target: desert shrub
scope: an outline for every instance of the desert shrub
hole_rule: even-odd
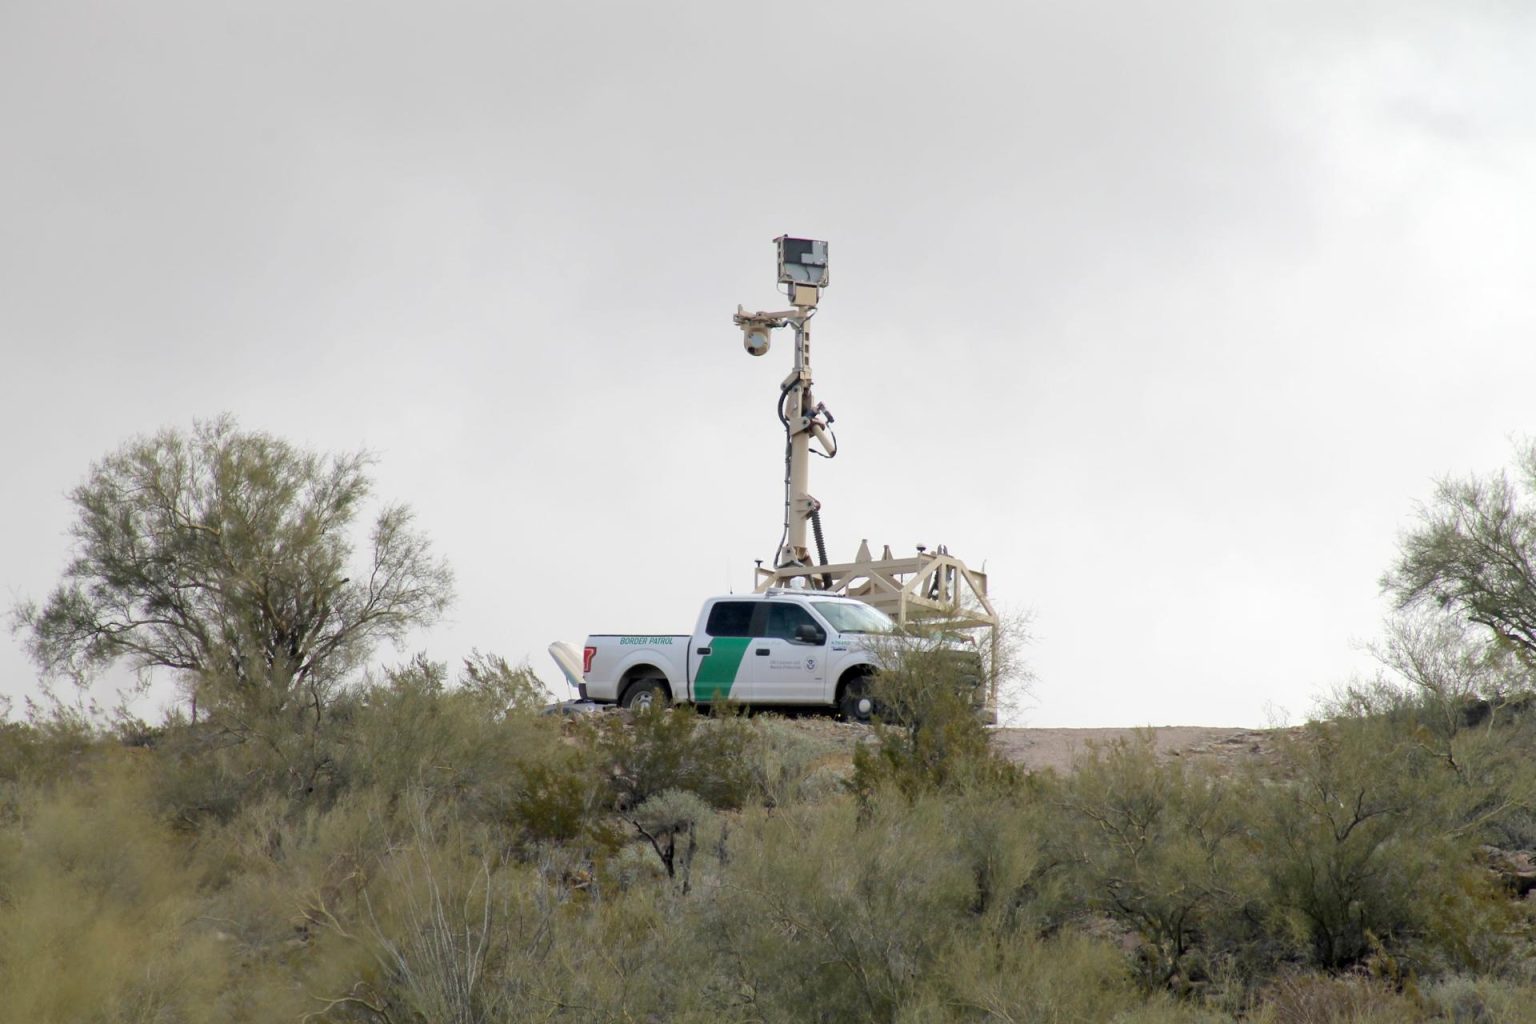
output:
[[[64,789],[29,790],[19,802],[17,819],[0,833],[0,971],[7,1019],[45,1022],[218,1021],[217,1002],[225,974],[226,949],[215,929],[200,920],[197,898],[198,881],[174,835],[158,824],[150,810],[147,775],[138,764],[143,751],[120,751],[106,758],[97,770]]]
[[[1166,993],[1149,993],[1140,1003],[1124,1011],[1112,1019],[1115,1024],[1229,1024],[1234,1018],[1228,1013],[1178,999]]]
[[[66,783],[85,776],[115,744],[84,715],[73,713],[66,708],[60,713],[36,714],[28,722],[14,722],[0,719],[0,823],[16,812],[23,795],[36,787]]]
[[[1212,778],[1137,741],[1097,750],[1069,774],[1020,775],[993,762],[977,717],[936,688],[907,693],[875,731],[677,710],[570,720],[535,715],[519,702],[516,669],[482,658],[479,683],[453,686],[445,667],[418,659],[337,698],[303,742],[330,761],[308,793],[283,766],[302,745],[277,752],[206,722],[172,721],[145,747],[70,717],[0,727],[0,777],[11,811],[0,819],[0,1016],[45,1020],[396,1022],[529,1020],[1091,1022],[1528,1020],[1532,911],[1492,890],[1480,845],[1519,835],[1526,802],[1528,728],[1513,700],[1471,726],[1424,705],[1413,689],[1358,687],[1332,709],[1336,720],[1299,730],[1263,769]],[[862,778],[845,753],[849,736],[867,736]]]
[[[731,858],[723,873],[721,893],[711,901],[707,937],[732,990],[763,1020],[895,1020],[899,1009],[926,983],[974,899],[973,878],[959,859],[937,802],[878,802],[862,828],[842,801],[751,817],[736,831]]]
[[[360,700],[356,690],[337,688],[327,696],[323,715],[301,706],[263,707],[247,692],[245,702],[191,721],[177,713],[170,714],[154,739],[158,811],[185,831],[195,831],[207,824],[228,821],[242,806],[278,795],[298,806],[327,806],[345,787],[345,753],[354,728]]]
[[[503,841],[512,846],[596,838],[601,829],[598,820],[606,810],[602,782],[585,745],[567,742],[563,720],[536,715],[529,703],[533,685],[499,659],[479,655],[467,663],[465,686],[448,686],[445,666],[418,658],[364,688],[337,771],[347,786],[398,795],[409,792],[456,808],[458,813],[504,829]]]
[[[1270,897],[1317,966],[1337,970],[1378,954],[1400,959],[1413,970],[1474,964],[1497,951],[1494,947],[1506,930],[1503,905],[1493,898],[1486,877],[1474,867],[1475,833],[1462,818],[1464,790],[1456,772],[1385,719],[1345,718],[1314,724],[1280,745],[1282,783],[1255,787],[1256,834]]]
[[[986,931],[953,947],[934,970],[934,984],[901,1009],[897,1021],[992,1022],[999,1024],[1096,1024],[1110,1020],[1120,1024],[1193,1024],[1231,1020],[1189,1004],[1181,1004],[1165,994],[1148,994],[1133,980],[1122,952],[1109,941],[1067,930],[1045,940],[1021,936],[1001,937]]]
[[[257,800],[271,791],[265,757],[206,722],[193,725],[184,721],[173,724],[157,747],[153,764],[157,778],[154,790],[157,813],[185,831],[194,831],[206,823],[228,821],[246,803]]]
[[[226,822],[204,822],[195,842],[196,869],[208,882],[201,901],[204,918],[217,922],[230,955],[230,979],[222,1004],[231,1021],[297,1019],[324,1006],[310,994],[334,994],[352,987],[374,962],[357,939],[366,920],[365,890],[390,852],[404,845],[415,830],[404,807],[421,807],[420,799],[393,801],[371,792],[348,792],[328,807],[295,806],[285,795],[273,794],[244,806]]]
[[[539,869],[500,855],[495,831],[454,816],[454,809],[426,792],[415,791],[393,800],[374,792],[349,793],[331,807],[296,810],[279,797],[245,808],[233,821],[208,829],[198,845],[218,888],[206,897],[206,914],[223,922],[239,967],[226,1002],[232,1019],[342,1021],[493,1019],[499,990],[487,980],[517,953],[525,902],[538,892]]]
[[[1469,1024],[1497,1024],[1525,1022],[1536,1018],[1536,986],[1527,978],[1523,980],[1506,978],[1453,975],[1422,986],[1422,1000],[1433,1018]]]
[[[535,711],[550,703],[549,694],[526,662],[514,667],[500,656],[474,649],[469,657],[463,659],[458,688],[469,700],[494,720],[510,715]]]
[[[1255,1024],[1406,1024],[1433,1019],[1434,1015],[1426,1011],[1419,1000],[1398,990],[1388,981],[1367,975],[1336,977],[1305,973],[1291,973],[1277,979],[1261,993],[1258,1007],[1251,1017]]]
[[[480,799],[497,786],[500,777],[517,759],[540,755],[557,744],[556,723],[542,723],[526,713],[505,708],[493,690],[451,688],[447,682],[447,666],[419,656],[365,685],[359,692],[339,769],[346,784],[399,793],[411,789],[455,798]]]
[[[418,785],[429,792],[454,788],[466,752],[483,744],[488,724],[482,714],[461,714],[447,692],[447,666],[419,654],[406,663],[391,668],[364,683],[346,714],[350,731],[341,769],[349,782],[373,787],[383,792],[402,793]]]
[[[1071,776],[1052,782],[1057,818],[1043,828],[1043,856],[1070,866],[1052,899],[1062,901],[1057,919],[1070,920],[1071,907],[1105,915],[1138,939],[1133,961],[1142,983],[1200,997],[1206,1003],[1238,1013],[1254,993],[1298,961],[1329,972],[1366,966],[1391,979],[1423,978],[1454,970],[1501,970],[1518,963],[1527,947],[1514,905],[1495,892],[1477,856],[1490,826],[1519,805],[1518,760],[1499,747],[1510,734],[1457,735],[1454,761],[1424,735],[1418,710],[1376,695],[1369,711],[1359,702],[1339,716],[1280,738],[1274,766],[1219,778],[1198,773],[1180,762],[1159,762],[1148,743],[1123,744],[1095,752]]]
[[[433,821],[419,835],[374,852],[355,898],[323,906],[312,897],[305,914],[314,931],[290,973],[311,995],[305,1019],[328,1021],[390,1021],[421,1020],[462,1022],[506,1019],[508,992],[500,979],[512,961],[532,948],[536,957],[548,942],[547,930],[540,923],[551,907],[537,908],[539,892],[532,869],[518,863],[490,858],[473,835]]]
[[[502,1008],[502,992],[489,975],[508,956],[504,945],[511,937],[508,900],[517,888],[494,876],[488,860],[468,863],[418,846],[390,859],[383,883],[389,887],[389,903],[378,907],[369,899],[371,937],[380,970],[376,1005],[396,1004],[418,1018],[448,1024],[469,1024],[494,1018]],[[348,1000],[365,1001],[361,995],[349,995]],[[379,915],[387,915],[388,925],[381,921]]]
[[[509,1019],[535,1019],[565,1022],[610,1021],[666,1021],[681,1024],[712,1024],[719,1021],[763,1019],[749,1009],[751,1000],[718,971],[719,957],[701,926],[698,903],[676,899],[663,885],[626,889],[620,898],[591,902],[578,913],[558,916],[556,939],[545,967],[524,986],[530,997]]]
[[[1160,763],[1148,736],[1091,751],[1061,785],[1058,799],[1062,818],[1047,844],[1069,866],[1070,885],[1085,909],[1109,916],[1139,940],[1134,960],[1139,978],[1149,988],[1201,986],[1222,970],[1221,962],[1252,954],[1243,933],[1255,908],[1257,890],[1251,869],[1252,845],[1241,799],[1229,784],[1189,769],[1182,762]]]
[[[684,894],[689,891],[693,858],[697,851],[699,826],[711,815],[710,809],[696,794],[683,790],[667,790],[646,799],[624,813],[624,818],[653,849],[670,879],[676,880]]]
[[[840,791],[851,769],[851,763],[843,745],[819,732],[811,731],[771,714],[759,714],[751,717],[749,739],[745,751],[753,776],[753,800],[771,808],[824,799]]]
[[[1013,791],[951,794],[938,801],[937,807],[956,867],[968,877],[970,888],[966,907],[968,928],[1003,935],[1029,936],[1059,929],[1065,919],[1061,912],[1067,865],[1047,837],[1060,827],[1059,818],[1033,779]]]
[[[487,815],[506,814],[518,764],[538,761],[559,744],[558,723],[541,721],[530,711],[538,703],[531,674],[496,657],[476,652],[466,663],[459,685],[450,685],[446,665],[418,656],[350,688],[336,688],[320,716],[295,708],[264,715],[253,712],[234,728],[227,712],[194,724],[174,717],[156,739],[162,776],[159,787],[163,812],[190,829],[205,821],[227,821],[242,806],[276,794],[301,807],[325,807],[351,789],[372,788],[397,794],[413,789],[482,805]]]
[[[543,1021],[642,1020],[709,1021],[722,1019],[711,1009],[710,954],[696,939],[690,907],[658,887],[636,886],[602,899],[591,895],[582,872],[556,852],[541,862],[487,859],[478,850],[471,834],[438,828],[391,851],[369,884],[364,919],[351,935],[355,948],[367,950],[367,960],[353,961],[351,977],[335,979],[323,1019],[339,1021]]]
[[[1385,639],[1372,649],[1388,674],[1346,687],[1324,706],[1329,720],[1372,720],[1405,741],[1419,772],[1438,768],[1445,781],[1437,798],[1448,829],[1478,832],[1497,845],[1513,848],[1536,846],[1536,828],[1530,811],[1536,807],[1536,774],[1525,752],[1536,735],[1531,670],[1512,645],[1473,627],[1469,622],[1440,608],[1420,608],[1404,611],[1388,622]]]
[[[752,795],[755,780],[753,766],[748,755],[753,736],[748,720],[732,714],[705,719],[689,707],[665,708],[658,706],[627,716],[604,716],[590,727],[596,731],[592,743],[618,809],[629,809],[666,790],[682,790],[694,793],[713,808],[740,808]]]
[[[872,678],[870,689],[878,709],[875,724],[876,744],[856,748],[852,786],[864,801],[881,788],[892,788],[913,800],[923,793],[985,787],[1006,789],[1018,780],[1012,765],[993,751],[977,700],[977,668],[970,661],[947,649],[940,640],[911,640],[900,645],[893,641],[880,653],[886,667]]]
[[[576,845],[600,851],[612,850],[619,841],[616,830],[608,819],[609,794],[591,758],[574,749],[550,751],[544,759],[520,761],[507,798],[506,822],[515,830],[522,846],[556,843]]]

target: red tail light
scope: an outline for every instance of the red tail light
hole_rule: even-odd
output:
[[[593,660],[597,650],[595,646],[585,646],[583,653],[583,675],[589,674],[591,670]]]

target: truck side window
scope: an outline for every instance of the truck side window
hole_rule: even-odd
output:
[[[705,628],[706,633],[712,637],[752,637],[751,626],[754,608],[753,602],[724,601],[714,605],[710,612]]]
[[[764,637],[796,640],[797,628],[803,625],[812,626],[824,642],[825,633],[805,609],[797,605],[769,604]]]

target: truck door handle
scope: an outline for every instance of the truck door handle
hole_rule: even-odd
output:
[[[770,650],[766,648],[758,648],[755,652],[756,655],[761,656],[766,656],[770,654]]]
[[[699,655],[708,655],[712,652],[710,647],[701,647],[696,649],[696,653]]]

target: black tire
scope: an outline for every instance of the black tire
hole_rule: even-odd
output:
[[[670,695],[664,680],[653,678],[642,678],[631,684],[625,691],[621,699],[621,706],[627,709],[644,711],[656,706],[666,707],[670,702]]]
[[[875,712],[874,702],[869,693],[869,675],[861,673],[850,677],[842,685],[838,707],[840,717],[846,722],[860,724],[869,724]]]

